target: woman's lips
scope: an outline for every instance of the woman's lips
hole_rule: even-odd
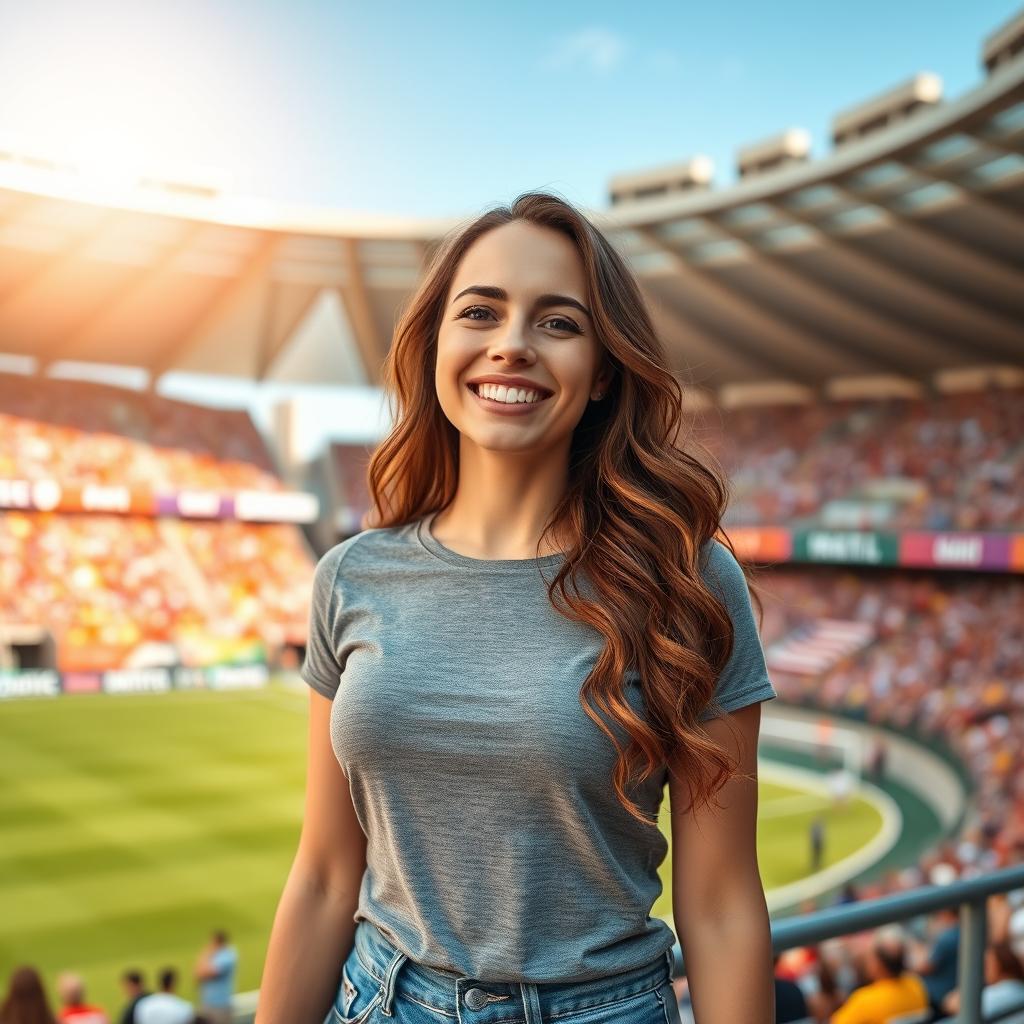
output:
[[[533,402],[507,403],[485,398],[478,394],[471,386],[467,385],[467,389],[478,403],[485,409],[500,415],[519,416],[531,413],[541,406],[551,397],[550,395]]]

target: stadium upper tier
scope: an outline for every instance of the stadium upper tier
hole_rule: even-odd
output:
[[[771,527],[903,531],[1019,531],[1024,529],[1024,388],[990,389],[924,398],[851,399],[784,405],[760,404],[731,409],[696,410],[691,433],[708,447],[727,472],[731,492],[724,527]],[[334,443],[329,448],[328,470],[337,530],[344,536],[357,531],[372,502],[366,484],[366,468],[373,445]]]
[[[282,492],[286,489],[252,420],[245,411],[208,407],[91,382],[35,379],[0,373],[0,489],[9,488],[0,498],[0,635],[14,628],[31,637],[52,637],[52,657],[41,649],[23,652],[22,668],[57,668],[62,672],[90,673],[182,664],[189,667],[277,658],[284,644],[304,644],[314,563],[300,530],[288,523],[240,521],[208,505],[202,519],[173,515],[135,500],[116,514],[94,514],[86,501],[73,513],[37,500],[18,507],[16,481],[52,494],[51,481],[65,493],[122,486],[132,495],[152,492]]]
[[[122,483],[137,489],[148,486],[270,491],[285,489],[261,435],[246,410],[213,408],[94,382],[47,380],[0,372],[0,480],[54,479],[67,486]]]
[[[658,195],[657,174],[630,196],[620,190],[611,209],[588,211],[635,267],[674,366],[712,396],[734,400],[813,392],[834,397],[884,389],[886,380],[942,383],[939,374],[982,365],[1002,365],[1016,378],[1024,360],[1024,15],[989,36],[982,53],[989,75],[974,89],[951,101],[941,101],[941,84],[930,74],[835,117],[832,154],[810,161],[808,139],[798,131],[740,150],[741,181],[724,189],[707,188],[708,168],[700,159],[690,161],[686,189]],[[170,369],[321,383],[376,383],[400,307],[414,287],[435,244],[457,221],[386,218],[298,208],[152,179],[128,189],[87,182],[68,168],[12,153],[0,154],[0,352],[33,357],[41,369],[65,359],[144,367],[154,381]],[[319,303],[334,304],[335,321],[324,320]]]

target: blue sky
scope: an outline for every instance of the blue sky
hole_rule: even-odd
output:
[[[818,154],[826,151],[829,120],[835,112],[925,69],[940,74],[951,97],[979,82],[981,39],[1021,7],[1009,0],[812,2],[674,3],[368,3],[258,0],[0,1],[0,140],[89,139],[122,159],[135,146],[149,161],[223,167],[238,192],[346,209],[400,214],[463,216],[529,188],[548,187],[587,207],[604,206],[607,177],[704,152],[714,159],[718,184],[732,181],[735,147],[795,125],[810,130]]]

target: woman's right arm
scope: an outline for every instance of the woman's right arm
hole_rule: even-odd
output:
[[[354,914],[366,865],[366,839],[353,809],[348,781],[332,749],[329,729],[332,701],[311,688],[305,810],[299,845],[274,918],[260,987],[254,1024],[323,1024],[340,982],[341,967],[352,948],[355,929]]]

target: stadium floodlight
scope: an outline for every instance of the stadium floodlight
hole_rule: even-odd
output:
[[[922,72],[886,91],[839,113],[832,120],[832,142],[837,147],[875,133],[903,120],[922,110],[933,107],[942,100],[943,86],[941,78],[929,72]]]
[[[713,161],[702,153],[687,160],[641,171],[618,174],[610,179],[608,187],[610,202],[614,204],[652,197],[689,192],[707,188],[712,180],[714,169]]]
[[[801,128],[793,127],[779,134],[742,147],[737,152],[737,170],[741,178],[763,173],[796,162],[804,162],[809,158],[811,140],[808,132]]]

